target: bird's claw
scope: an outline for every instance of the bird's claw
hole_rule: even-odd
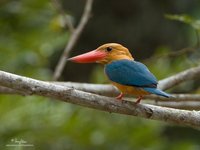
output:
[[[135,104],[139,104],[143,97],[144,96],[139,96],[135,103]]]
[[[124,100],[122,99],[123,97],[123,93],[120,93],[116,98],[116,99],[120,100]]]

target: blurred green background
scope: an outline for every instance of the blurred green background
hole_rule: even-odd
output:
[[[25,97],[13,95],[0,95],[0,149],[22,149],[48,150],[63,149],[110,149],[119,150],[123,149],[146,150],[179,150],[200,150],[200,132],[197,130],[165,123],[116,114],[112,114],[69,104],[41,97],[31,96]],[[199,64],[199,53],[198,36],[200,29],[200,2],[197,0],[170,0],[166,1],[152,0],[143,0],[139,1],[133,0],[120,1],[110,0],[95,0],[91,17],[79,40],[71,53],[71,56],[82,53],[95,48],[102,44],[109,42],[117,42],[122,44],[129,48],[136,60],[144,62],[157,77],[158,79],[162,79],[185,69],[190,68]],[[60,56],[69,38],[70,34],[68,30],[64,27],[62,18],[50,0],[0,0],[0,66],[2,70],[42,80],[51,80],[53,75],[54,70]],[[67,81],[101,83],[107,83],[107,80],[103,74],[103,67],[96,64],[91,64],[85,65],[68,63],[60,80]],[[62,3],[63,8],[76,27],[81,16],[85,2],[82,0],[63,0]],[[179,93],[199,93],[199,87],[200,80],[187,82],[170,90],[170,92]],[[22,139],[35,146],[33,147],[6,147],[6,144],[10,143],[12,139]],[[187,47],[194,48],[194,50],[183,54],[165,56],[170,53],[173,53]],[[165,14],[177,14],[167,16]]]

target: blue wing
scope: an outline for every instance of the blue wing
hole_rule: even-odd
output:
[[[141,87],[151,87],[156,88],[157,86],[157,80],[155,77],[148,69],[145,65],[139,62],[130,60],[122,59],[124,60],[119,60],[111,62],[111,63],[106,65],[105,68],[105,72],[110,80],[114,82],[116,82],[120,84],[132,86]]]

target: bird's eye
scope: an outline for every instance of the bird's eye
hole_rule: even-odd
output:
[[[109,53],[112,49],[111,47],[107,47],[106,49]]]

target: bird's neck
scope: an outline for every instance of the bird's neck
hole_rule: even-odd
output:
[[[125,59],[130,60],[134,60],[134,58],[130,55],[116,55],[114,59],[111,59],[111,61],[115,61]]]
[[[112,63],[113,61],[124,60],[125,58],[126,60],[134,60],[134,58],[131,55],[130,56],[122,56],[122,55],[118,55],[118,56],[117,55],[113,58],[110,57],[110,58],[105,59],[100,62],[102,64],[106,65],[106,64],[109,64]],[[130,57],[131,56],[131,57]]]

